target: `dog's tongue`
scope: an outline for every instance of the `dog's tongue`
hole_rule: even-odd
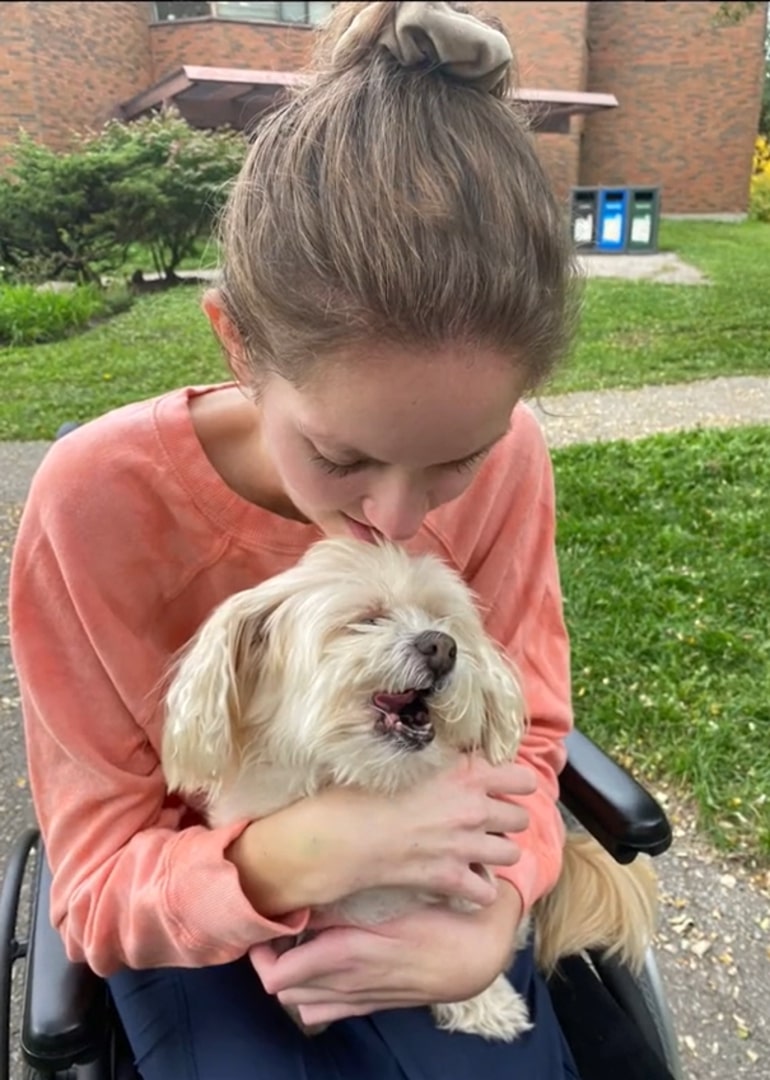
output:
[[[401,693],[379,693],[374,696],[373,700],[376,707],[387,713],[397,713],[413,702],[417,696],[417,692],[413,690],[409,690]]]

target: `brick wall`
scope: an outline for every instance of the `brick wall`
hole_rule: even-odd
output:
[[[586,83],[587,61],[586,39],[589,3],[578,0],[566,0],[566,2],[514,2],[484,3],[484,8],[501,19],[509,33],[516,55],[519,70],[518,84],[525,88],[583,91]],[[557,194],[564,197],[578,181],[582,119],[573,117],[570,133],[565,135],[543,134],[536,136],[539,154],[550,175]]]
[[[24,128],[33,137],[38,137],[38,105],[35,84],[31,76],[33,67],[34,56],[30,47],[29,4],[23,3],[5,4],[0,31],[2,35],[0,53],[0,152],[17,138],[20,128]]]
[[[763,41],[767,5],[762,4],[740,24],[714,25],[716,4],[699,2],[594,2],[590,4],[588,24],[589,61],[587,90],[615,92],[621,106],[610,114],[592,116],[586,120],[580,169],[581,184],[661,184],[663,213],[738,213],[746,211],[752,149],[757,126],[763,65]]]
[[[7,5],[10,10],[23,9],[23,47],[19,58],[18,77],[22,90],[35,105],[35,134],[52,146],[65,146],[72,132],[99,126],[116,113],[117,104],[146,87],[150,77],[147,11],[144,3],[119,2],[100,4],[81,2],[53,3],[33,2]],[[1,36],[6,37],[5,13]]]
[[[260,70],[295,71],[304,66],[308,58],[313,39],[311,28],[208,19],[184,23],[157,23],[150,27],[153,81],[158,81],[184,64],[210,66],[254,68]]]
[[[517,54],[521,87],[615,92],[621,108],[573,122],[570,135],[538,135],[538,147],[558,192],[563,196],[574,183],[661,184],[666,212],[742,212],[746,209],[748,180],[763,68],[762,45],[766,4],[738,25],[713,26],[717,3],[574,0],[483,4],[506,24]],[[20,126],[57,147],[65,144],[71,130],[99,126],[126,101],[183,64],[293,70],[303,67],[314,37],[307,28],[208,20],[184,23],[150,25],[150,5],[144,2],[68,3],[20,2],[4,4],[0,33],[0,151],[16,138]]]

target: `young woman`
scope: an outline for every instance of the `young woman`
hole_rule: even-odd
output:
[[[543,380],[570,341],[575,281],[562,217],[508,90],[512,53],[501,30],[448,3],[355,3],[336,6],[306,86],[258,127],[224,217],[221,282],[205,296],[204,309],[227,355],[233,380],[218,387],[190,387],[124,407],[73,432],[52,449],[34,481],[21,527],[12,572],[12,643],[22,691],[32,790],[53,874],[52,911],[69,953],[106,976],[144,1079],[461,1078],[560,1080],[577,1075],[529,949],[521,951],[509,976],[529,1000],[534,1029],[511,1046],[435,1030],[426,1003],[470,997],[504,969],[517,921],[558,878],[563,831],[555,799],[571,719],[568,652],[554,549],[554,497],[549,459],[539,427],[521,399]],[[262,820],[209,830],[166,789],[159,764],[163,677],[173,656],[221,599],[287,568],[322,536],[384,537],[453,563],[480,597],[487,629],[512,655],[523,677],[532,722],[518,762],[497,769],[469,762],[413,794],[388,801],[356,792],[328,792]],[[310,908],[359,888],[383,883],[417,885],[478,902],[476,915],[429,910],[371,930],[334,926],[280,957],[270,943],[307,926]],[[279,1004],[296,1005],[307,1023],[331,1023],[323,1035],[305,1039]],[[479,861],[499,867],[496,886],[485,883],[468,868]]]

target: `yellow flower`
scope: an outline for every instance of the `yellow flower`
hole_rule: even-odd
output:
[[[755,143],[752,167],[752,172],[753,176],[770,175],[770,141],[766,136],[759,135],[756,139]]]

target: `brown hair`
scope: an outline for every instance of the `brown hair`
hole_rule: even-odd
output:
[[[221,290],[224,305],[242,340],[256,383],[266,369],[300,384],[324,358],[339,349],[374,341],[432,351],[451,341],[479,344],[501,351],[526,372],[530,388],[540,384],[569,344],[575,309],[575,275],[564,217],[536,154],[530,133],[504,82],[490,93],[429,67],[406,68],[377,42],[394,3],[344,3],[337,5],[321,37],[307,84],[259,125],[222,219],[223,272]],[[344,42],[344,49],[335,47],[355,17],[368,8]],[[450,5],[467,11],[475,5]]]

